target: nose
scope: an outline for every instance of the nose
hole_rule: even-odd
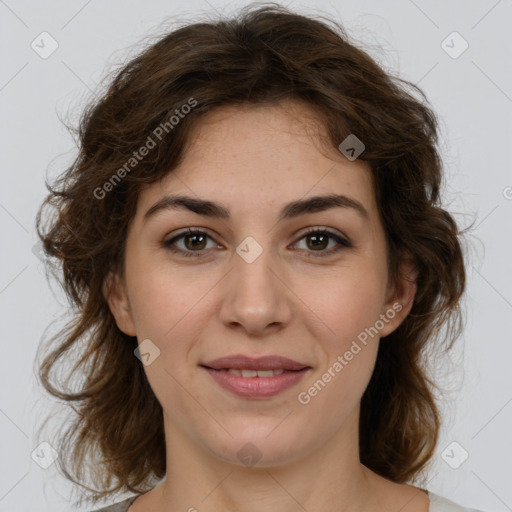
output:
[[[233,267],[224,280],[223,298],[220,313],[221,321],[230,328],[237,328],[252,336],[264,336],[268,333],[282,329],[290,321],[292,308],[291,303],[292,294],[284,270],[272,255],[270,249],[265,249],[253,260],[242,252],[235,254],[233,258]]]

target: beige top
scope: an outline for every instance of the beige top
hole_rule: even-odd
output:
[[[483,512],[476,509],[463,507],[450,500],[446,498],[436,494],[428,491],[428,495],[430,500],[429,512]]]
[[[430,501],[429,512],[484,512],[482,511],[470,508],[465,508],[446,498],[427,490]],[[127,512],[129,507],[139,495],[136,495],[112,505],[106,507],[93,512]]]

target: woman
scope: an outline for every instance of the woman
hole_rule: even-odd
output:
[[[350,43],[341,26],[301,16],[276,5],[243,9],[237,18],[183,26],[162,38],[119,71],[105,95],[85,112],[80,127],[80,152],[75,162],[52,187],[36,221],[46,252],[59,261],[63,286],[77,311],[74,321],[51,341],[56,344],[40,364],[40,379],[50,394],[77,405],[78,416],[59,441],[61,471],[89,492],[90,503],[126,490],[136,494],[102,511],[363,511],[435,512],[466,509],[413,483],[423,476],[437,444],[440,420],[423,354],[434,347],[451,347],[461,331],[460,301],[465,288],[464,262],[456,222],[439,204],[442,165],[437,149],[437,121],[431,109],[406,90],[419,88],[382,70],[367,54]],[[80,389],[70,393],[51,384],[50,370],[73,349],[83,349],[75,369],[82,377]]]

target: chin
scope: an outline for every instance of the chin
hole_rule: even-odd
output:
[[[226,439],[226,444],[222,446],[211,446],[212,452],[219,458],[231,464],[249,468],[269,468],[288,464],[296,461],[304,450],[304,437],[298,434],[294,436],[287,428],[281,431],[277,428],[278,422],[273,421],[271,429],[265,424],[265,428],[249,428],[245,431],[238,430],[239,434],[231,438]]]

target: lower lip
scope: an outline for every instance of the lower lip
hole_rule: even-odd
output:
[[[291,387],[300,381],[309,368],[297,371],[285,371],[281,374],[270,377],[241,377],[224,370],[216,370],[203,367],[221,387],[229,391],[238,396],[248,398],[264,398],[273,396]]]

